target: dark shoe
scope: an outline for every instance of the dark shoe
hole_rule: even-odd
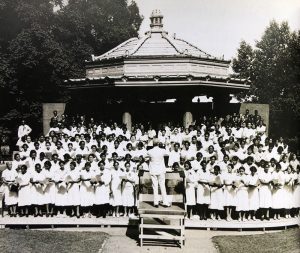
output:
[[[159,208],[159,205],[154,205],[155,208]]]

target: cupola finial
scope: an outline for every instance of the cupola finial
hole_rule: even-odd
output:
[[[163,14],[162,16],[161,11],[156,9],[157,10],[153,10],[150,17],[151,23],[150,25],[152,33],[153,32],[161,32],[163,27],[162,18],[163,20]]]

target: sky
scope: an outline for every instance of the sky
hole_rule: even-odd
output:
[[[220,57],[224,55],[225,59],[231,59],[235,56],[240,43],[242,39],[254,46],[256,41],[260,39],[266,28],[273,19],[279,22],[288,21],[292,30],[300,30],[300,0],[135,0],[144,19],[140,29],[140,34],[143,34],[150,29],[150,22],[149,18],[153,9],[160,9],[164,17],[163,21],[165,30],[172,36],[175,32],[177,37],[183,39],[193,44],[213,56]]]

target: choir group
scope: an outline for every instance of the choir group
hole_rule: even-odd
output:
[[[258,113],[251,115],[248,111],[242,115],[237,114],[229,115],[224,118],[204,117],[187,128],[169,123],[163,124],[157,131],[150,125],[136,124],[129,130],[125,125],[98,123],[92,118],[88,121],[82,116],[70,119],[63,115],[59,118],[56,111],[51,121],[49,134],[32,141],[30,136],[31,128],[23,121],[18,130],[18,142],[19,152],[14,155],[12,162],[8,162],[2,176],[5,204],[9,207],[10,216],[27,216],[31,214],[38,216],[87,216],[105,217],[108,213],[114,217],[135,215],[138,178],[138,170],[148,170],[148,152],[153,146],[153,140],[157,138],[160,146],[167,150],[166,166],[169,171],[184,171],[186,181],[185,196],[188,218],[240,220],[261,218],[259,219],[299,217],[300,199],[300,165],[295,153],[291,153],[283,138],[273,139],[267,136],[266,126]]]

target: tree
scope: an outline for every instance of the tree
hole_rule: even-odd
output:
[[[133,1],[129,6],[126,0],[117,0],[113,1],[105,0],[69,0],[67,5],[64,0],[33,0],[29,1],[23,0],[1,0],[0,5],[0,99],[0,124],[12,127],[16,125],[16,121],[22,117],[27,118],[41,127],[41,102],[53,102],[66,101],[68,97],[60,87],[64,80],[70,78],[83,77],[85,72],[84,65],[85,60],[90,58],[91,54],[101,54],[127,39],[137,35],[142,19],[137,6]]]
[[[253,75],[253,67],[252,65],[254,54],[252,47],[243,40],[242,40],[240,44],[240,46],[237,53],[237,58],[233,58],[232,66],[233,70],[237,73],[240,78],[244,78],[247,79],[252,77]]]
[[[251,86],[250,93],[252,96],[252,101],[262,103],[266,103],[270,105],[271,113],[271,122],[273,130],[279,134],[291,135],[296,133],[300,117],[300,77],[299,73],[300,67],[300,32],[291,32],[287,22],[283,22],[279,24],[274,21],[272,21],[265,31],[262,37],[256,44],[252,54],[252,59],[247,55],[251,55],[251,51],[244,41],[242,42],[238,51],[238,57],[233,61],[234,71],[241,72],[241,76],[245,77],[247,70],[251,70],[250,74]],[[286,127],[282,129],[282,122],[286,122]]]

